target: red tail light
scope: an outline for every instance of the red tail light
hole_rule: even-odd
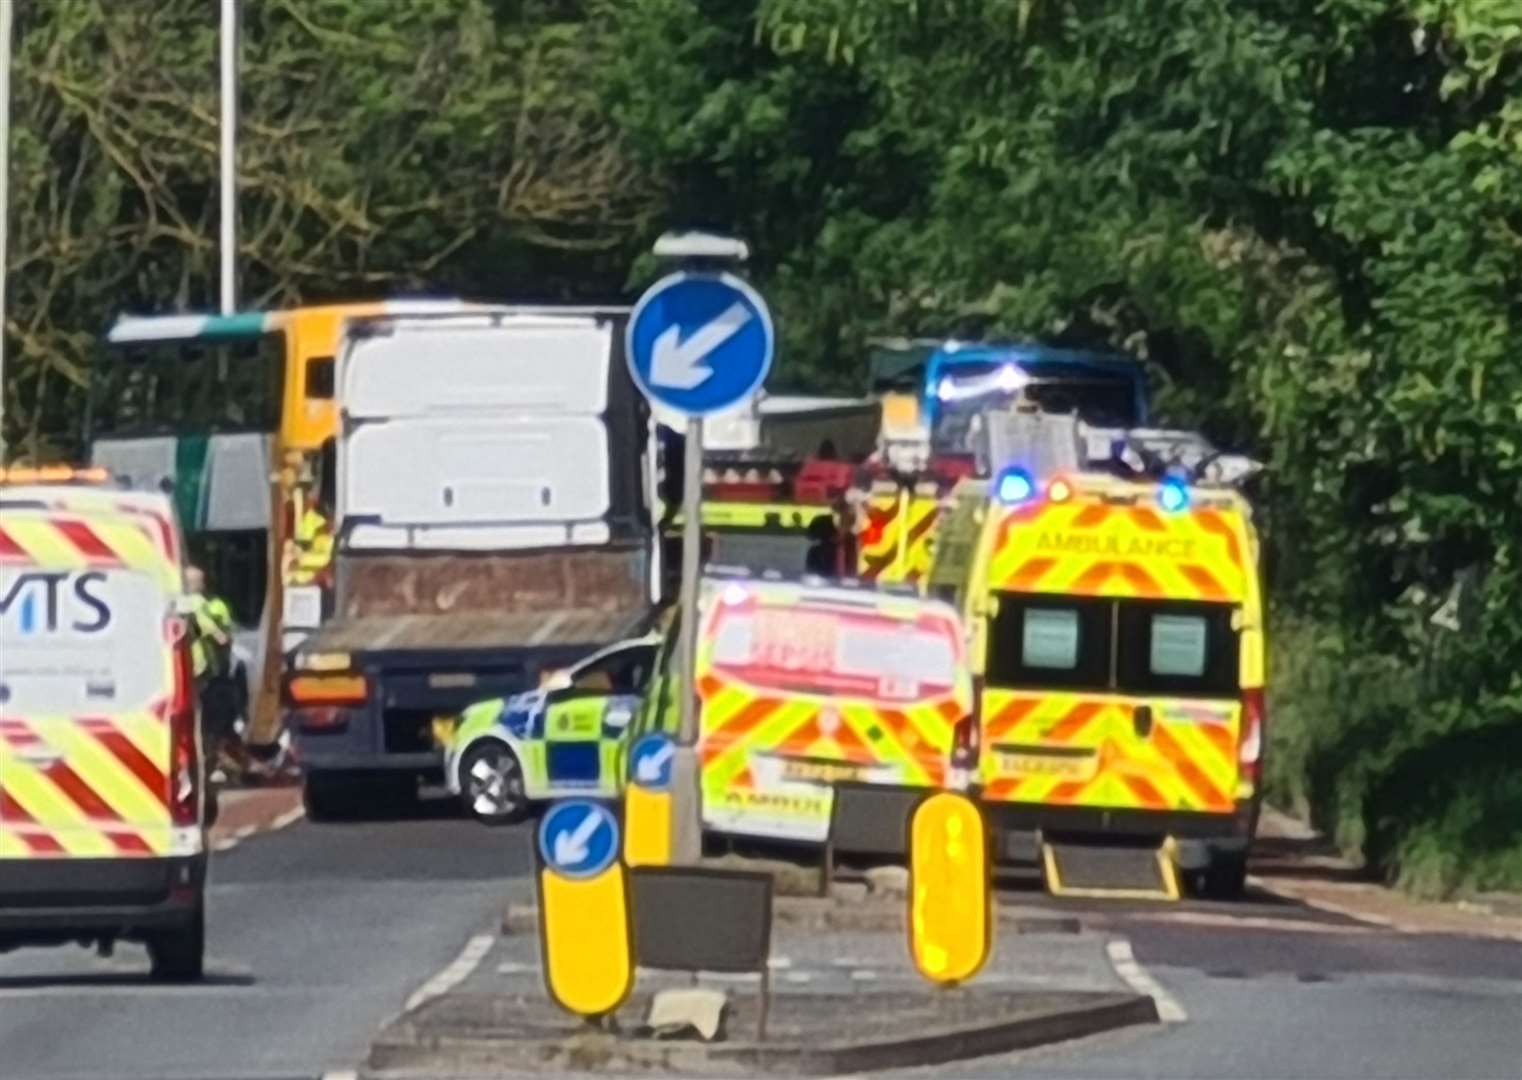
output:
[[[1238,749],[1239,771],[1243,777],[1250,780],[1255,786],[1259,782],[1266,725],[1266,706],[1263,688],[1245,689],[1242,694],[1242,715]]]
[[[981,680],[974,685],[973,706],[971,713],[960,720],[954,725],[951,758],[951,768],[976,772],[979,760],[981,745]]]
[[[171,741],[171,766],[167,775],[169,805],[173,824],[177,826],[195,826],[199,821],[199,795],[201,774],[197,742],[198,714],[194,669],[189,640],[183,633],[175,646],[175,668],[173,694],[168,717]]]

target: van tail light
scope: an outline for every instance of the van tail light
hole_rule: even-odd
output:
[[[1266,706],[1263,688],[1255,688],[1242,691],[1242,716],[1238,749],[1239,770],[1242,777],[1251,781],[1256,788],[1260,778],[1266,719]]]
[[[172,823],[176,826],[192,827],[199,823],[199,802],[201,774],[197,742],[198,730],[197,695],[192,655],[188,637],[182,634],[174,647],[174,683],[168,718],[171,738],[171,766],[167,777],[169,805]]]

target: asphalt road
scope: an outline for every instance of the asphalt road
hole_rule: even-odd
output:
[[[1052,900],[1035,891],[1035,881],[1016,878],[1001,891],[1006,901],[1078,915],[1083,927],[1125,937],[1142,969],[1185,1011],[1185,1022],[1132,1029],[1030,1052],[961,1063],[951,1072],[970,1078],[1040,1077],[1055,1080],[1299,1080],[1517,1080],[1522,1077],[1522,943],[1449,935],[1402,933],[1314,910],[1256,888],[1236,904],[1189,901],[1176,905]],[[933,1070],[908,1070],[892,1075],[947,1075]]]
[[[449,963],[472,935],[495,927],[507,899],[522,899],[529,853],[526,830],[490,830],[446,815],[437,802],[410,820],[319,827],[303,821],[280,832],[251,838],[213,859],[208,912],[208,981],[195,987],[160,987],[148,981],[146,953],[124,945],[108,960],[81,949],[26,950],[0,955],[0,1076],[8,1080],[138,1080],[316,1077],[329,1070],[351,1068],[366,1053],[370,1037],[426,979]]]
[[[313,1077],[355,1067],[373,1034],[421,984],[450,963],[472,936],[493,930],[504,903],[528,899],[528,829],[484,830],[434,805],[410,820],[321,827],[302,822],[275,834],[253,837],[213,862],[208,984],[170,989],[148,983],[143,952],[126,946],[108,960],[75,948],[0,955],[0,1075],[7,1080]],[[1077,916],[1085,927],[1128,940],[1138,962],[1186,1012],[1188,1020],[915,1075],[987,1077],[1140,1078],[1522,1078],[1522,944],[1388,931],[1258,893],[1239,904],[1156,905],[1053,901],[1017,877],[1004,883],[1009,901]]]

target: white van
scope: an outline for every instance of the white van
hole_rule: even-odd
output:
[[[155,979],[198,979],[203,968],[207,803],[194,680],[183,618],[181,539],[168,497],[37,482],[32,470],[0,471],[0,951],[26,945],[142,941],[149,950]]]

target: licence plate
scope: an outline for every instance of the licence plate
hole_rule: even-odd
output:
[[[1032,753],[999,752],[996,757],[1001,774],[1031,778],[1051,778],[1063,780],[1086,780],[1093,776],[1097,766],[1097,756],[1092,754],[1079,756]]]
[[[866,777],[871,767],[853,763],[839,762],[789,760],[784,762],[782,777],[785,781],[817,783],[824,784],[858,780]]]

